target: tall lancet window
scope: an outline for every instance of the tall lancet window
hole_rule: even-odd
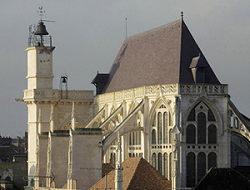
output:
[[[154,135],[154,129],[156,133],[156,144],[166,144],[170,143],[169,138],[170,131],[172,122],[171,123],[170,113],[167,107],[163,104],[162,105],[158,107],[155,111],[152,123],[152,132],[151,130],[152,138],[152,145],[154,141],[153,139]]]
[[[163,114],[164,120],[163,118],[164,125],[163,123],[164,126],[163,130],[164,140],[163,138],[164,142],[162,143],[167,144],[168,142],[168,124],[169,126],[168,120],[169,122],[168,112],[164,112],[164,116]]]
[[[162,114],[160,111],[158,114],[158,144],[162,144]]]
[[[217,154],[218,154],[216,146],[217,141],[218,137],[217,121],[212,109],[208,107],[204,102],[200,102],[190,111],[187,117],[186,126],[186,142],[187,146],[186,165],[186,182],[188,187],[194,186],[198,181],[202,179],[208,170],[212,167],[217,167]],[[211,151],[213,147],[213,153]],[[213,144],[213,146],[210,145]]]
[[[206,144],[206,115],[202,112],[198,114],[197,122],[198,134],[198,144]]]

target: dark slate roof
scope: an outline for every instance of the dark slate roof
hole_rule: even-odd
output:
[[[249,190],[250,188],[250,181],[244,176],[233,169],[231,168],[213,168],[209,170],[209,171],[203,179],[197,184],[195,188],[192,189],[197,190],[237,190],[235,189],[244,190]]]
[[[193,59],[201,55],[204,60],[202,61],[202,65],[206,70],[206,83],[215,84],[220,84],[219,80],[218,80],[191,34],[183,20],[181,19],[168,24],[125,39],[125,40],[120,49],[109,72],[109,78],[107,83],[102,92],[103,93],[118,91],[133,88],[144,86],[153,85],[179,83],[195,83],[191,72],[190,65]]]
[[[122,168],[123,168],[122,172],[123,178],[123,185],[122,189],[125,190],[162,190],[171,189],[171,181],[166,179],[163,175],[162,175],[152,166],[144,159],[140,157],[132,157],[134,158],[129,158],[122,163]],[[107,189],[115,189],[115,170],[113,170],[107,174]],[[88,190],[105,189],[105,177],[104,177]]]
[[[190,65],[190,68],[199,68],[197,67],[203,68],[208,67],[206,60],[201,56],[200,55],[198,56],[193,58]]]

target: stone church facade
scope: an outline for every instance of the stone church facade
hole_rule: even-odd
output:
[[[250,120],[239,112],[235,105],[231,101],[228,92],[228,85],[220,83],[199,47],[195,41],[182,18],[181,19],[160,27],[125,39],[109,73],[97,73],[92,82],[96,87],[96,95],[91,91],[54,90],[52,85],[53,73],[52,55],[54,48],[51,44],[35,43],[26,49],[28,56],[28,89],[24,90],[24,101],[28,108],[29,159],[28,163],[29,173],[29,186],[73,189],[78,188],[87,189],[101,178],[101,163],[111,163],[115,165],[118,158],[117,151],[117,136],[121,136],[122,162],[129,157],[142,157],[146,160],[168,179],[172,181],[172,188],[184,188],[194,186],[212,166],[220,168],[250,165],[249,140]],[[44,40],[46,36],[40,33],[40,38]]]

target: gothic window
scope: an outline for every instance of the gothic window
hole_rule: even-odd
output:
[[[187,120],[190,121],[195,121],[195,109],[191,109],[193,110],[190,112]]]
[[[210,124],[212,125],[209,125],[208,130],[208,144],[216,144],[217,142],[217,130],[215,125],[214,124]]]
[[[166,153],[164,153],[164,159],[163,157],[164,160],[163,165],[164,163],[163,167],[163,171],[164,169],[163,174],[168,180],[168,154]]]
[[[216,118],[214,114],[210,108],[204,103],[200,102],[191,110],[187,118],[186,135],[186,144],[216,144],[218,136],[217,135],[217,131]],[[209,168],[217,166],[217,158],[216,153],[212,152],[206,155],[204,151],[207,151],[199,148],[207,146],[197,146],[197,156],[193,152],[189,152],[186,157],[186,169],[187,173],[186,180],[187,186],[190,187],[194,186],[197,182],[203,178]]]
[[[157,154],[153,153],[152,158],[152,164],[155,169],[156,167],[156,155]]]
[[[199,182],[206,173],[206,157],[205,153],[201,152],[198,154],[197,161],[197,167],[198,165],[197,172],[197,178]]]
[[[163,138],[164,142],[162,143],[167,144],[168,142],[168,112],[164,112],[164,116],[163,116],[164,118],[163,122],[164,121],[163,135],[164,133],[164,140]]]
[[[214,115],[210,109],[208,111],[208,121],[215,121],[215,119]]]
[[[209,153],[208,158],[208,170],[212,167],[217,167],[217,157],[215,153],[214,152],[210,152],[212,153]]]
[[[198,144],[206,144],[206,115],[202,112],[200,112],[197,117],[198,117],[197,126],[198,124]]]
[[[158,114],[158,144],[162,144],[162,114],[160,111]]]
[[[156,144],[156,132],[154,128],[152,131],[152,144]]]
[[[195,154],[191,152],[189,153],[188,154],[186,159],[187,169],[187,187],[191,187],[195,185],[195,172],[196,174],[195,169]]]
[[[194,125],[193,124],[189,124],[187,127],[186,132],[186,143],[191,144],[195,144],[196,142],[195,143],[196,137],[195,139],[196,135],[196,130]]]
[[[158,170],[162,175],[162,155],[160,152],[158,155]]]
[[[169,111],[168,111],[166,106],[163,104],[155,110],[157,111],[154,114],[152,122],[152,128],[155,130],[156,134],[156,143],[159,144],[168,144],[169,142],[169,127],[171,124],[171,120]]]

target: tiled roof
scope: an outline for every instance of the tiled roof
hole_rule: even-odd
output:
[[[243,190],[249,190],[250,188],[250,181],[244,176],[233,169],[231,168],[213,168],[209,170],[209,171],[203,179],[197,184],[195,188],[192,189],[197,190],[232,190],[236,189]]]
[[[166,189],[171,187],[171,181],[168,180],[162,175],[154,168],[144,159],[139,157],[134,157],[126,160],[122,163],[123,171],[122,170],[123,180],[123,190],[161,190]],[[115,170],[114,170],[107,174],[107,189],[115,189]],[[105,177],[98,182],[88,190],[105,189]]]
[[[206,83],[217,84],[221,84],[218,80],[191,34],[183,20],[179,20],[146,32],[138,34],[132,37],[126,38],[109,72],[109,79],[102,93],[118,91],[133,88],[144,86],[153,85],[177,83],[194,83],[194,81],[190,67],[192,59],[200,55],[204,58],[202,65],[205,64],[206,70]]]
[[[110,163],[103,163],[102,166],[102,177],[106,176],[105,175],[106,173],[106,175],[111,171],[115,169],[115,167]]]

